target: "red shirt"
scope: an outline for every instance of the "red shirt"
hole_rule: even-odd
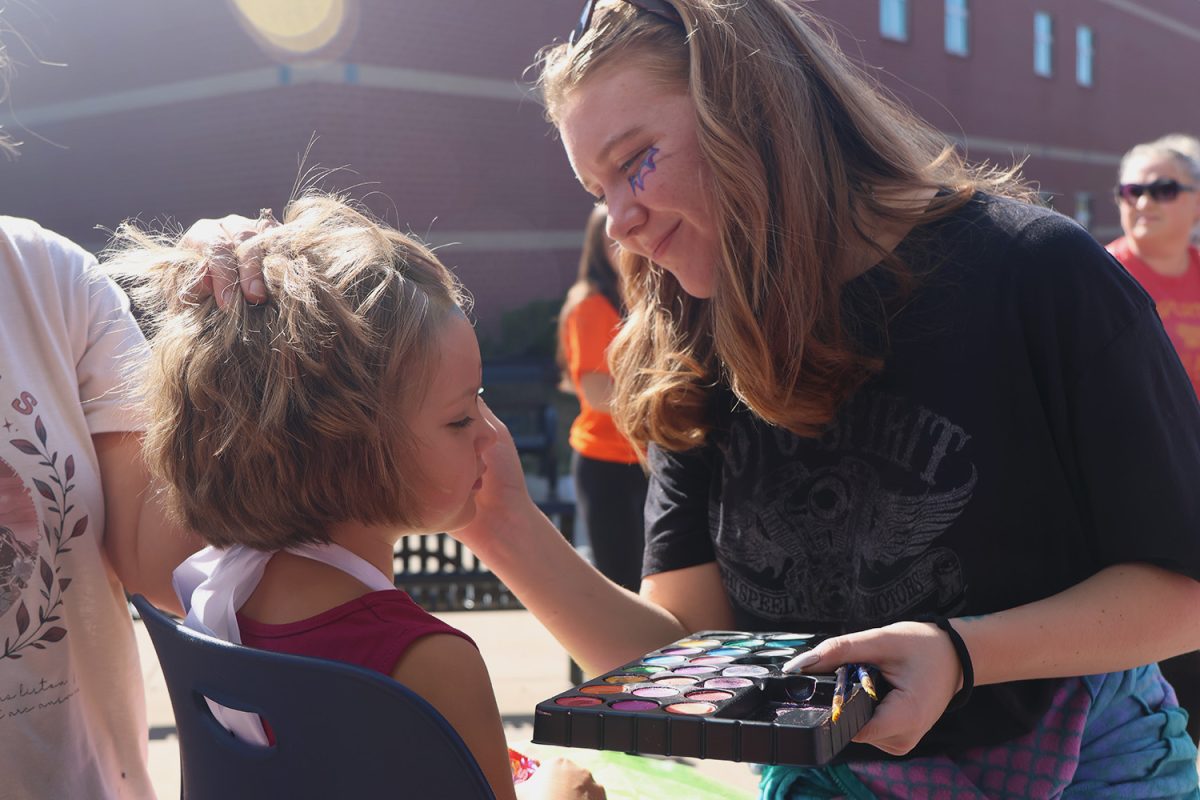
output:
[[[471,641],[466,634],[434,617],[419,606],[402,589],[371,592],[307,619],[279,625],[259,623],[238,613],[237,620],[243,644],[264,650],[343,661],[365,667],[390,676],[405,651],[419,638],[432,634],[452,634]]]
[[[1189,265],[1181,276],[1165,276],[1157,272],[1133,253],[1125,236],[1107,245],[1108,249],[1153,298],[1165,328],[1195,389],[1200,393],[1200,250],[1189,246]]]

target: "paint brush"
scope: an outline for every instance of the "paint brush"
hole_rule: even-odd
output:
[[[850,665],[841,665],[835,671],[835,685],[831,709],[831,721],[837,722],[841,714],[845,700],[849,685]]]
[[[873,679],[871,675],[869,666],[864,664],[856,664],[855,668],[858,681],[869,696],[874,700],[878,700],[879,698]]]

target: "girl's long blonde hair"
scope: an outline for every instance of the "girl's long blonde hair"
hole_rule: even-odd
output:
[[[687,92],[695,105],[700,149],[709,166],[721,251],[712,299],[689,297],[671,275],[646,259],[624,253],[622,263],[629,316],[610,353],[615,381],[613,416],[630,439],[678,450],[703,443],[711,426],[710,392],[722,381],[760,418],[808,437],[820,433],[846,398],[882,365],[878,354],[864,352],[849,333],[840,302],[844,280],[868,254],[906,283],[910,271],[899,257],[874,244],[872,232],[886,225],[916,225],[942,218],[968,201],[976,190],[1027,197],[1013,173],[968,168],[948,141],[888,96],[841,52],[827,26],[796,0],[671,0],[687,31],[630,3],[614,2],[597,8],[589,31],[575,45],[555,44],[538,54],[539,83],[551,122],[556,122],[566,100],[604,70],[635,65],[659,84]],[[895,198],[915,188],[941,192],[927,208],[917,209]]]

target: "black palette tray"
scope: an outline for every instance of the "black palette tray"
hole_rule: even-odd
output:
[[[833,675],[783,674],[780,668],[784,663],[827,637],[816,633],[700,631],[542,702],[535,707],[534,743],[628,752],[771,764],[820,765],[829,762],[870,718],[876,702],[857,683],[852,681],[838,722],[832,722],[831,709],[835,679]]]

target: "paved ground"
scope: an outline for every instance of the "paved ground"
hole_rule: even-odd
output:
[[[526,611],[489,611],[439,614],[445,620],[468,633],[478,643],[490,671],[510,744],[519,750],[528,745],[532,732],[532,712],[537,703],[569,687],[567,656],[551,636]],[[166,689],[149,641],[139,622],[137,630],[146,685],[150,736],[150,765],[156,790],[163,800],[179,797],[179,767],[173,717]],[[751,798],[756,796],[757,779],[745,764],[688,760],[684,762],[717,784],[729,788],[731,796]],[[619,799],[635,800],[638,795],[622,794]],[[571,750],[554,748],[570,758]]]

